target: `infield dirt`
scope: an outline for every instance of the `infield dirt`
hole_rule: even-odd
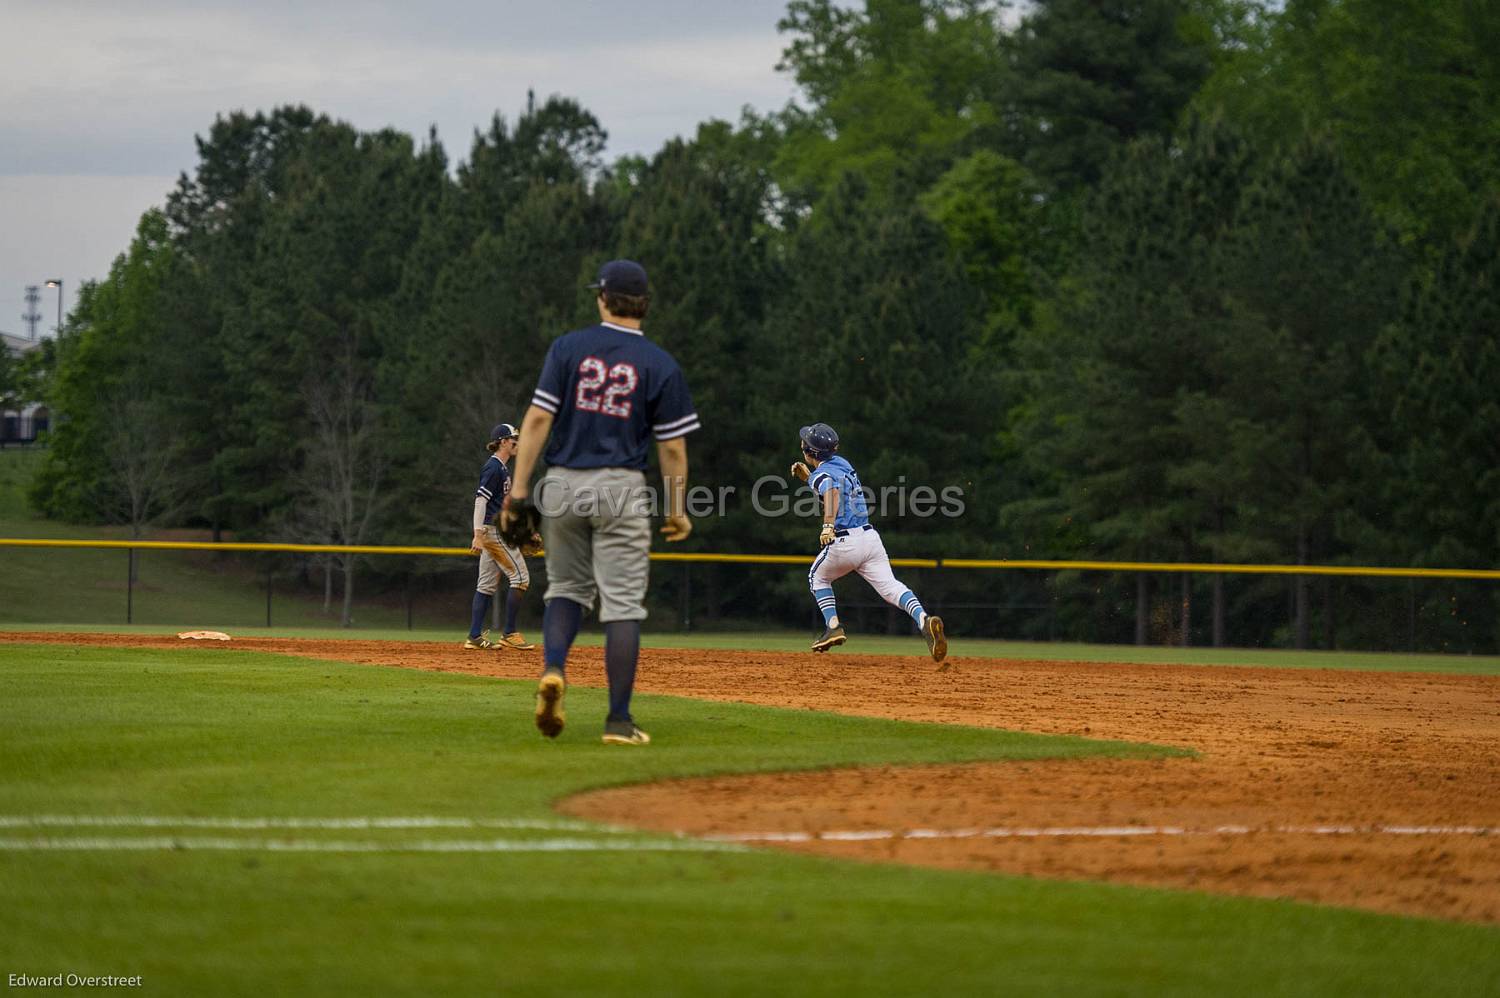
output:
[[[1500,833],[1430,833],[1431,828],[1500,828],[1500,677],[1178,665],[1135,665],[955,658],[939,668],[926,658],[650,649],[644,651],[637,688],[642,692],[878,717],[1151,742],[1193,749],[1198,757],[1145,760],[1098,759],[856,769],[682,780],[594,792],[564,801],[559,809],[571,816],[684,834],[811,833],[812,839],[774,847],[859,859],[1305,900],[1397,913],[1500,924]],[[536,678],[539,652],[477,652],[421,642],[238,638],[190,648],[205,655],[243,650],[509,678]],[[906,830],[1108,828],[1168,826],[1207,834],[902,838]],[[177,637],[9,633],[0,641],[188,649]],[[571,683],[604,686],[601,649],[580,646],[569,661]],[[896,833],[882,839],[818,840],[827,831]],[[1314,826],[1354,828],[1334,835],[1279,830]],[[1390,828],[1427,829],[1423,834],[1391,834]],[[1249,831],[1213,834],[1228,825]]]

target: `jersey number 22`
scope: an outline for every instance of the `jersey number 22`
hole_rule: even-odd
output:
[[[587,412],[601,413],[619,418],[630,418],[633,403],[629,398],[639,383],[638,371],[630,363],[620,362],[608,367],[600,358],[589,356],[580,363],[575,398],[575,408]]]

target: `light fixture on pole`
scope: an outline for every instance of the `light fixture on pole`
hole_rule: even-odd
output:
[[[45,282],[46,287],[56,287],[58,291],[58,318],[56,330],[56,335],[60,338],[62,327],[63,303],[63,283],[62,279],[52,279]]]

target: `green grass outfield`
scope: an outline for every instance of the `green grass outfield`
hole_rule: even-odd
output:
[[[1500,929],[1297,904],[856,863],[759,850],[695,852],[695,841],[558,824],[550,802],[584,788],[695,774],[842,765],[1162,752],[1152,747],[651,697],[636,706],[657,741],[647,749],[608,748],[596,742],[603,692],[580,688],[569,695],[572,726],[554,743],[530,728],[531,684],[263,655],[14,645],[0,648],[0,816],[11,818],[0,837],[0,974],[142,974],[142,993],[182,995],[707,995],[1049,994],[1246,995],[1494,994],[1500,987]],[[496,819],[534,827],[241,829],[80,827],[13,820],[38,815],[350,818],[408,816]],[[215,840],[296,840],[302,848],[503,841],[509,852],[340,852],[184,849],[48,851],[16,849],[40,839],[166,839],[188,846]]]

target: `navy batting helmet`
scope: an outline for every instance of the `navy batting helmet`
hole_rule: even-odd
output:
[[[799,432],[802,448],[817,460],[822,461],[832,456],[839,446],[839,436],[829,425],[819,422],[801,428]]]

